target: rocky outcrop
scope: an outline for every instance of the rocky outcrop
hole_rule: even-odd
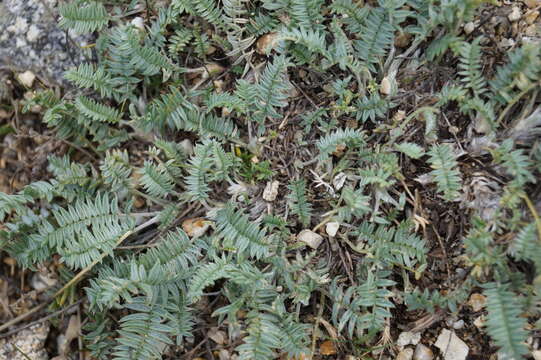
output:
[[[45,322],[43,323],[34,325],[27,329],[25,329],[12,336],[5,339],[0,339],[0,360],[25,360],[29,359],[36,360],[45,360],[50,359],[44,347],[49,331],[49,324]]]
[[[36,74],[41,79],[49,83],[65,85],[63,74],[67,69],[77,65],[90,55],[90,50],[85,48],[91,41],[91,37],[76,36],[58,28],[57,23],[58,18],[57,5],[57,0],[5,0],[0,2],[0,69],[13,71],[19,73],[29,70]]]

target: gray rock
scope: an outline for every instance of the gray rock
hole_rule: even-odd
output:
[[[442,330],[436,341],[435,346],[439,348],[443,356],[444,360],[466,360],[469,350],[469,348],[466,343],[459,338],[455,333],[446,329],[442,329]]]
[[[5,0],[0,3],[0,69],[7,69],[20,73],[30,69],[41,79],[52,84],[66,85],[63,75],[65,71],[79,64],[91,55],[91,50],[82,48],[92,42],[92,36],[80,36],[68,38],[66,32],[58,28],[57,23],[58,16],[57,7],[57,0]]]
[[[414,345],[418,344],[421,338],[421,333],[417,332],[411,332],[408,331],[400,333],[397,341],[397,345],[402,347],[410,344]]]
[[[465,320],[460,319],[462,320],[459,320],[453,323],[453,325],[452,325],[455,330],[458,330],[463,328],[465,324],[464,321]]]
[[[314,249],[317,249],[323,240],[322,236],[310,230],[306,229],[300,232],[297,236],[297,240],[303,242],[309,246]]]
[[[29,359],[36,360],[48,360],[49,358],[47,352],[44,348],[49,331],[49,324],[45,322],[23,330],[12,336],[5,339],[0,339],[0,360],[25,360]]]

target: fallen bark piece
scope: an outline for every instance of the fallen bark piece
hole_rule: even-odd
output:
[[[337,353],[336,348],[333,341],[327,340],[320,345],[320,351],[321,355],[327,356],[336,354]]]

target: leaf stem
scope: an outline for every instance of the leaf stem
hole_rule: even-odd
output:
[[[16,324],[46,307],[48,303],[63,293],[67,289],[75,284],[80,280],[96,265],[103,260],[107,256],[111,253],[104,252],[95,260],[85,268],[82,270],[60,289],[52,296],[52,298],[40,304],[26,312],[0,326],[0,332]],[[156,216],[135,228],[124,233],[117,241],[115,247],[121,244],[126,238],[135,233],[158,222],[158,217]]]

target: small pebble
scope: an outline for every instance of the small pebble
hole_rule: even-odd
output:
[[[473,22],[469,22],[464,25],[464,31],[466,35],[468,35],[472,33],[475,29],[475,24]]]
[[[502,38],[500,42],[500,46],[505,48],[508,47],[513,47],[515,45],[515,41],[512,39]]]
[[[412,360],[414,352],[414,350],[410,348],[405,348],[398,354],[395,360]]]
[[[336,235],[339,228],[340,224],[339,222],[328,222],[326,225],[326,232],[330,237],[334,237]]]
[[[36,77],[34,73],[28,70],[23,73],[20,73],[17,77],[19,82],[23,85],[29,88],[32,87],[34,81]]]
[[[447,329],[442,329],[442,330],[436,341],[435,346],[439,348],[442,353],[445,360],[466,360],[469,350],[469,348],[466,343],[459,338],[455,333]]]
[[[392,88],[390,80],[386,77],[384,77],[381,82],[380,87],[380,93],[384,95],[390,95],[392,90]]]
[[[278,194],[279,183],[278,181],[274,181],[270,182],[270,180],[266,185],[262,196],[264,200],[271,202],[275,200]]]
[[[483,315],[476,318],[473,323],[477,328],[482,329],[480,328],[484,327],[485,320]]]
[[[144,23],[144,19],[141,17],[135,17],[131,22],[132,25],[140,30],[144,31],[145,29]]]
[[[453,323],[453,328],[456,330],[462,329],[464,326],[464,320],[459,320]]]
[[[223,345],[226,341],[227,336],[226,336],[225,332],[220,330],[216,327],[212,327],[207,334],[209,338],[219,345]]]
[[[297,236],[297,240],[302,242],[306,244],[310,247],[314,249],[317,249],[323,240],[322,236],[310,230],[305,229],[307,230],[302,230]]]
[[[481,311],[485,306],[487,301],[485,296],[479,293],[475,293],[470,296],[470,297],[467,303],[472,309],[475,312]]]
[[[53,286],[57,283],[57,279],[51,278],[38,272],[37,272],[32,276],[30,284],[33,288],[38,291],[43,291]]]
[[[428,347],[420,343],[416,346],[413,356],[413,360],[432,360],[434,356],[432,350]]]
[[[515,5],[512,9],[511,13],[508,16],[509,21],[514,22],[520,20],[520,19],[522,16],[522,14],[520,8],[516,6]]]
[[[413,332],[405,331],[407,332],[402,332],[399,336],[397,341],[397,345],[402,347],[410,344],[415,345],[419,343],[421,338],[421,333],[419,332]]]
[[[181,148],[186,155],[190,155],[193,154],[194,150],[194,148],[192,142],[188,139],[184,139],[184,140],[179,143],[181,144],[179,144]]]

